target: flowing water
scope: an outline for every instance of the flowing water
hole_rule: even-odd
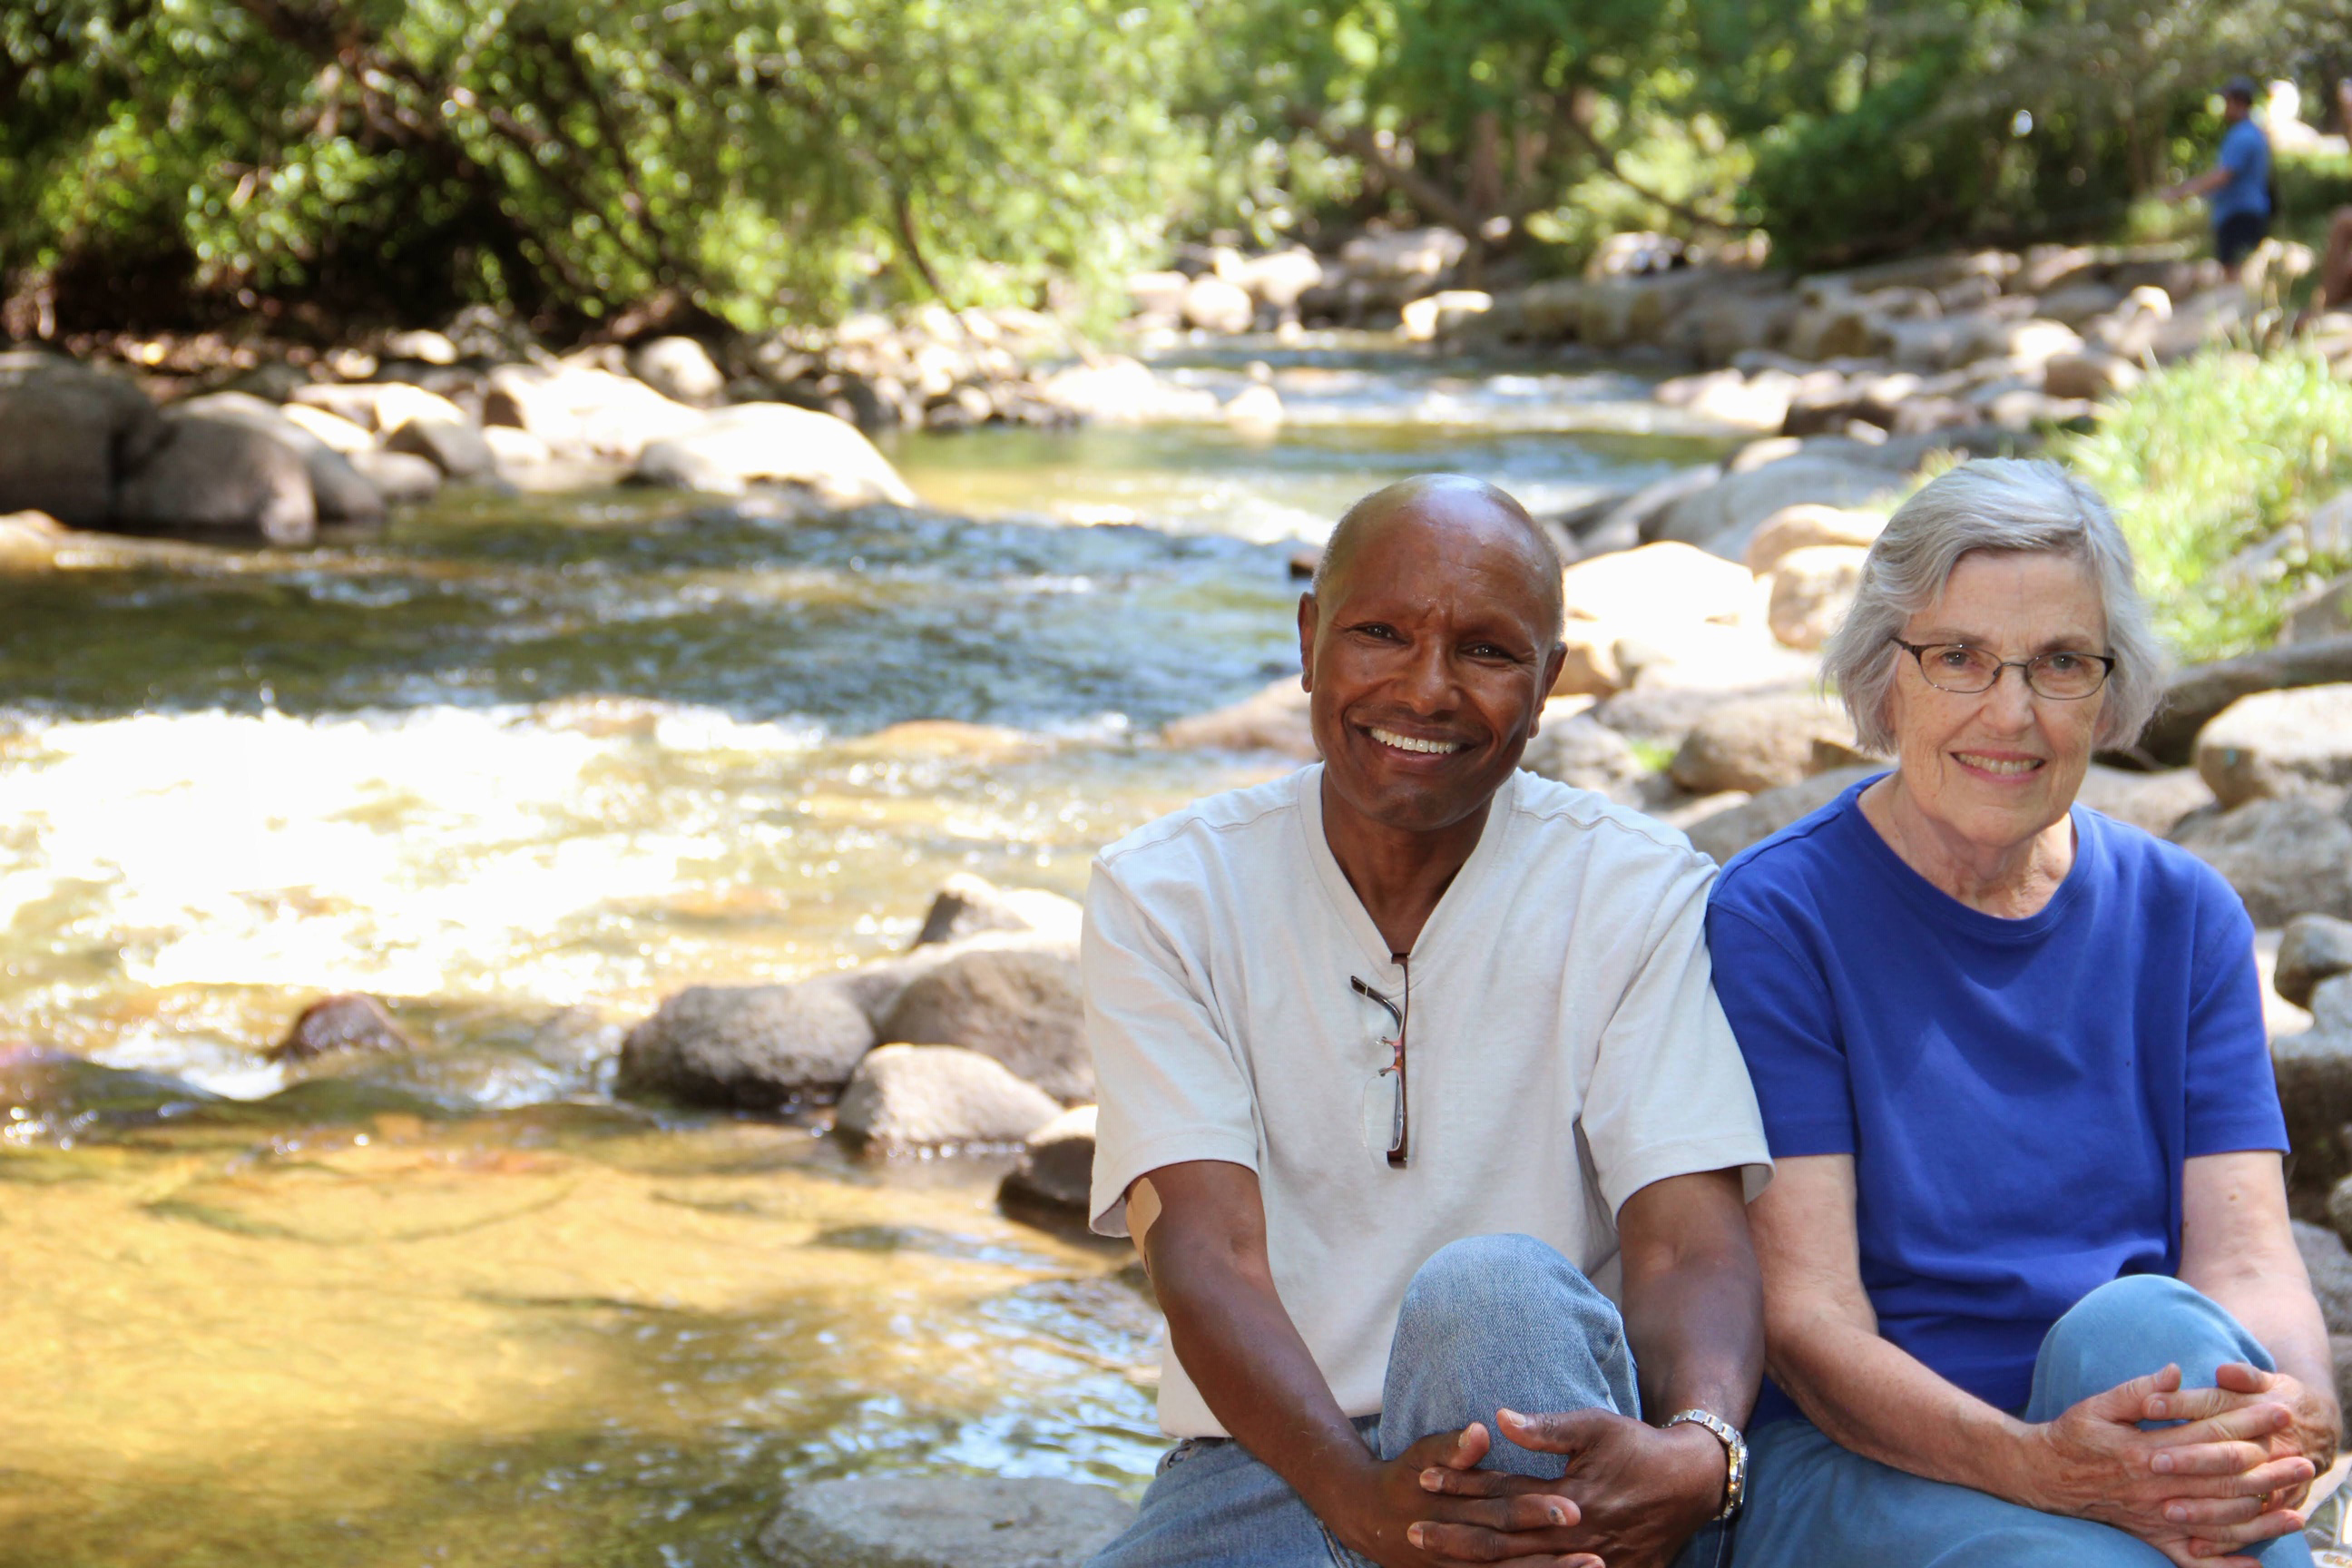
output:
[[[793,978],[902,948],[949,872],[1078,893],[1095,847],[1195,795],[1271,775],[1278,761],[1160,750],[1150,732],[1295,669],[1288,556],[1368,488],[1431,467],[1493,477],[1543,509],[1646,480],[1720,444],[1646,402],[1641,382],[1613,372],[1454,365],[1354,342],[1268,354],[1293,422],[1270,441],[1209,426],[906,437],[891,452],[934,511],[808,519],[772,499],[730,505],[639,491],[555,498],[454,495],[384,531],[296,555],[223,552],[200,564],[0,580],[0,1563],[740,1565],[784,1479],[877,1469],[1062,1475],[1136,1488],[1152,1462],[1150,1306],[1121,1250],[1000,1216],[991,1161],[859,1162],[808,1124],[645,1111],[604,1092],[618,1030],[682,984]],[[419,1051],[307,1075],[263,1058],[305,1001],[341,989],[383,995]],[[1225,394],[1242,384],[1240,360],[1202,354],[1175,373]]]

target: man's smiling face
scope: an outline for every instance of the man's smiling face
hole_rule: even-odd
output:
[[[1317,593],[1301,599],[1300,629],[1313,731],[1325,760],[1328,784],[1360,816],[1396,830],[1429,833],[1478,813],[1516,768],[1558,669],[1559,579],[1557,563],[1506,497],[1466,480],[1411,481],[1376,497]]]

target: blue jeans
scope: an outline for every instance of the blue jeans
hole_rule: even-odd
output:
[[[1740,1568],[2165,1568],[2168,1561],[2158,1550],[2111,1526],[2038,1511],[1968,1488],[1927,1480],[1863,1458],[1836,1445],[1809,1421],[1792,1417],[1752,1433],[1748,1502],[1733,1532],[1733,1562]],[[2211,1386],[2218,1365],[2237,1360],[2272,1370],[2271,1356],[2229,1313],[2193,1289],[2171,1278],[2135,1275],[2094,1290],[2053,1326],[2039,1351],[2026,1421],[2047,1421],[2083,1399],[2177,1361],[2186,1387]],[[2314,1559],[2301,1536],[2282,1537],[2252,1552],[2266,1568],[2308,1568]]]
[[[1370,1449],[1391,1459],[1423,1436],[1483,1421],[1494,1435],[1499,1407],[1545,1413],[1599,1407],[1638,1417],[1641,1410],[1633,1359],[1616,1307],[1554,1248],[1524,1235],[1466,1238],[1442,1248],[1417,1271],[1405,1294],[1387,1366],[1381,1414],[1356,1422]],[[1234,1441],[1189,1438],[1165,1456],[1134,1525],[1098,1553],[1089,1568],[1364,1568],[1365,1560],[1340,1545],[1286,1482]],[[1557,1479],[1566,1461],[1506,1442],[1497,1435],[1484,1468]],[[1721,1532],[1710,1526],[1681,1561],[1691,1568],[1713,1568]]]

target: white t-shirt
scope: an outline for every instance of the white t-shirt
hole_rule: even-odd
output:
[[[1082,952],[1087,1022],[1101,1102],[1090,1209],[1099,1234],[1127,1234],[1125,1194],[1136,1178],[1175,1162],[1229,1161],[1258,1173],[1276,1291],[1346,1413],[1377,1413],[1403,1290],[1421,1264],[1452,1239],[1517,1231],[1546,1240],[1612,1293],[1618,1278],[1615,1216],[1631,1194],[1671,1175],[1743,1166],[1749,1197],[1769,1178],[1769,1152],[1747,1070],[1712,989],[1702,920],[1714,866],[1672,830],[1587,793],[1518,772],[1496,794],[1479,842],[1423,929],[1412,955],[1407,1046],[1411,1142],[1406,1169],[1386,1163],[1394,1100],[1390,1016],[1350,987],[1354,977],[1400,1003],[1405,976],[1328,847],[1318,764],[1265,785],[1212,797],[1142,828],[1103,851],[1092,868]],[[1171,1351],[1162,1344],[1160,1424],[1176,1436],[1225,1435]]]

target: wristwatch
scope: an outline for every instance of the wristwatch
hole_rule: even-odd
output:
[[[1693,1408],[1677,1412],[1662,1424],[1664,1428],[1685,1423],[1703,1426],[1724,1444],[1727,1453],[1727,1473],[1723,1507],[1714,1517],[1715,1521],[1727,1521],[1736,1516],[1744,1503],[1748,1469],[1748,1447],[1742,1434],[1729,1423],[1704,1409]]]

